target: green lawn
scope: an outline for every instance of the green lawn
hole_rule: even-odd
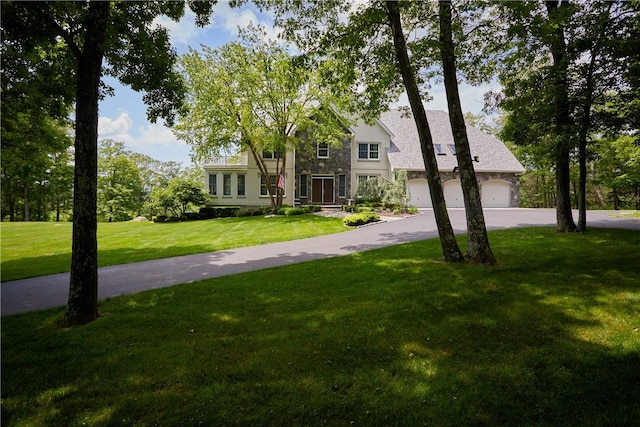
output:
[[[340,219],[310,215],[272,217],[224,218],[211,220],[160,224],[148,222],[98,223],[99,265],[104,266],[113,265],[262,244],[318,236],[347,230]],[[72,224],[47,222],[1,222],[0,229],[2,239],[1,262],[2,281],[69,271],[71,261],[71,246]]]
[[[336,258],[320,260],[114,298],[101,303],[102,318],[88,325],[71,329],[61,329],[62,308],[2,318],[2,426],[101,425],[359,425],[374,426],[547,425],[590,426],[640,425],[640,231],[592,229],[585,234],[557,234],[551,227],[494,231],[489,234],[500,263],[496,267],[443,264],[438,240],[407,244]]]

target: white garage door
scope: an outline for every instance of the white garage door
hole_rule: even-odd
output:
[[[511,187],[508,182],[500,180],[492,180],[481,183],[481,198],[482,206],[485,208],[510,207],[511,191]]]
[[[446,204],[448,208],[457,208],[464,207],[464,200],[460,180],[450,180],[445,182],[443,187]]]
[[[414,206],[420,208],[432,207],[431,199],[427,181],[426,179],[414,179],[408,181],[408,186],[410,198],[409,203],[410,206]]]

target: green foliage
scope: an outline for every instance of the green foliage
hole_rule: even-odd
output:
[[[361,203],[379,204],[383,204],[389,207],[405,208],[407,205],[409,197],[407,193],[407,172],[404,170],[399,170],[396,174],[393,180],[388,180],[381,177],[372,178],[359,183],[357,191],[358,198]]]
[[[305,214],[310,212],[311,211],[306,208],[296,207],[281,207],[277,212],[278,215],[291,216],[296,215],[300,215]]]
[[[370,211],[364,211],[359,213],[347,216],[342,220],[346,226],[359,226],[367,224],[372,222],[376,222],[380,220],[379,216],[376,212]]]
[[[217,49],[203,48],[202,52],[191,50],[181,58],[181,65],[189,91],[188,105],[174,129],[176,136],[189,144],[196,158],[205,160],[243,151],[251,153],[263,176],[278,173],[286,158],[281,155],[311,142],[320,141],[335,145],[342,143],[349,121],[334,111],[336,95],[322,87],[312,68],[295,60],[284,49],[274,42],[265,42],[258,34],[246,33],[244,43],[229,43]],[[262,157],[262,151],[277,153],[276,170],[269,170]],[[267,189],[272,198],[272,208],[276,209],[281,206],[281,195],[269,184]]]
[[[151,205],[156,209],[170,211],[178,218],[184,215],[190,208],[200,206],[205,204],[209,197],[204,189],[202,183],[188,178],[178,177],[170,180],[167,187],[157,187],[152,190],[149,197]]]
[[[132,153],[124,148],[124,143],[110,140],[102,140],[99,146],[98,169],[98,214],[100,219],[104,221],[127,221],[140,214],[142,203],[143,182],[138,168],[132,159]]]
[[[2,425],[57,425],[180,424],[229,425],[437,425],[634,425],[640,417],[639,359],[640,351],[637,270],[638,231],[594,229],[579,235],[561,235],[548,228],[490,231],[492,246],[501,263],[495,267],[442,264],[439,243],[435,239],[216,279],[108,299],[101,303],[102,318],[85,328],[60,329],[61,309],[2,317]],[[254,219],[274,227],[274,220],[291,221],[295,218]],[[196,224],[172,224],[164,229]]]

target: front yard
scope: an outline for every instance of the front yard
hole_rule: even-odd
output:
[[[408,425],[574,425],[640,425],[640,231],[593,229],[583,234],[560,235],[548,227],[489,232],[500,265],[491,268],[469,265],[443,264],[437,239],[113,298],[101,303],[102,318],[86,326],[70,329],[60,329],[61,308],[2,318],[2,426],[99,425]]]
[[[268,218],[262,217],[224,218],[202,221],[167,223],[138,222],[98,223],[98,245],[100,266],[113,265],[242,247],[318,236],[347,230],[340,219],[307,215]],[[72,223],[34,222],[0,222],[0,232],[2,236],[1,265],[2,281],[70,271]]]

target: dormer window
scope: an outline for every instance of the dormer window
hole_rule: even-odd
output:
[[[329,156],[329,148],[327,143],[317,143],[317,157],[322,159],[330,157]]]

